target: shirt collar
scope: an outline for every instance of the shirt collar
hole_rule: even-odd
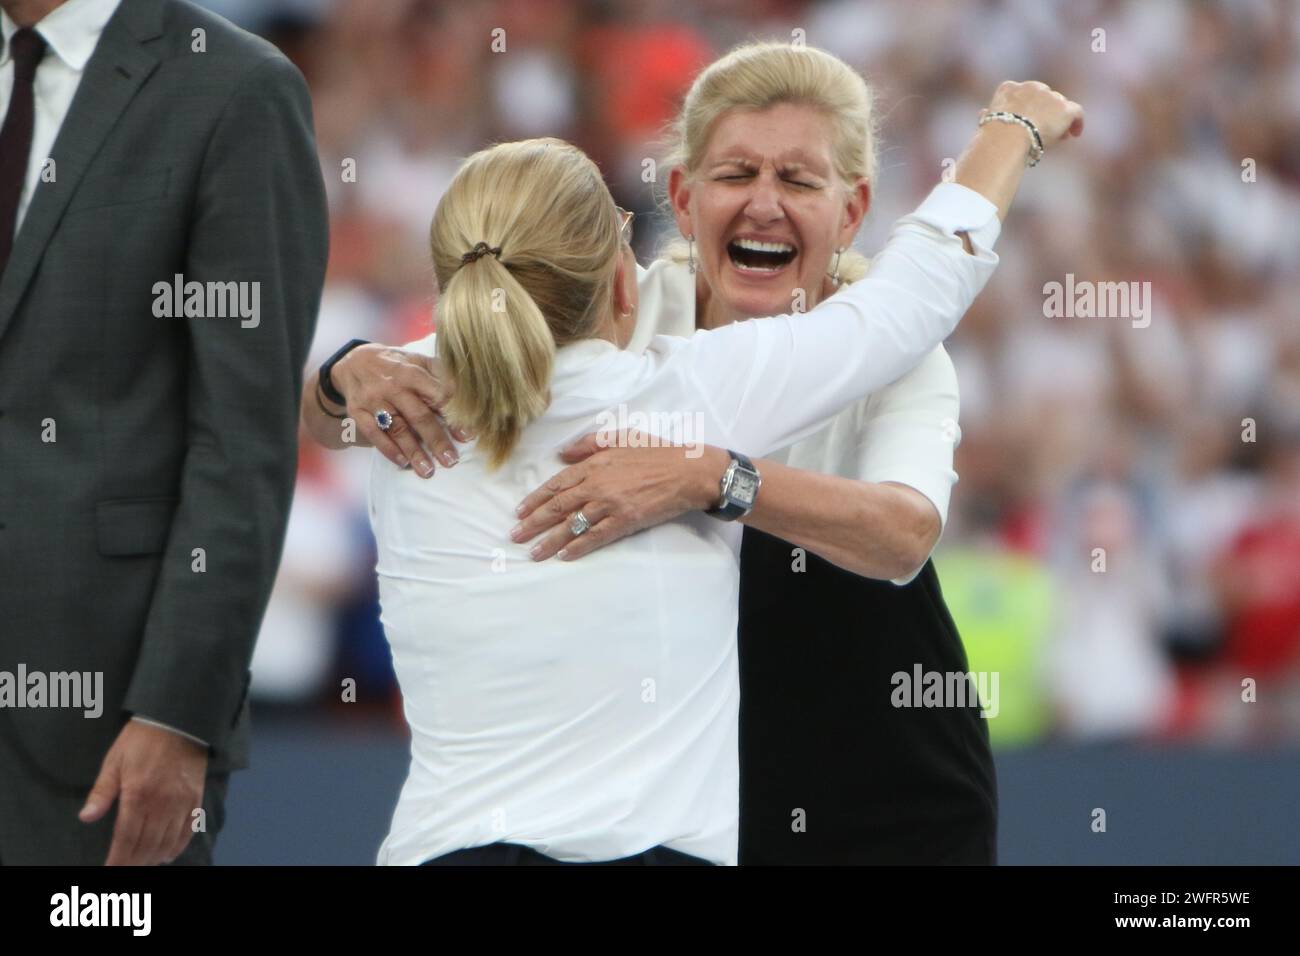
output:
[[[689,337],[696,332],[696,277],[690,271],[687,263],[665,258],[654,260],[648,268],[638,271],[638,285],[642,302],[634,342],[637,350],[645,347],[654,335]]]
[[[561,347],[557,349],[552,375],[567,375],[579,372],[622,351],[618,347],[606,339],[591,338],[581,340]]]
[[[551,401],[546,414],[561,419],[593,413],[617,398],[619,389],[626,386],[626,381],[615,372],[620,362],[635,361],[628,353],[606,339],[585,339],[557,349],[551,380]]]
[[[35,28],[49,47],[64,63],[77,72],[83,71],[105,27],[122,0],[67,0],[35,24]],[[3,33],[4,48],[0,58],[0,66],[7,64],[11,58],[10,40],[18,28],[6,12],[0,11],[0,29]]]

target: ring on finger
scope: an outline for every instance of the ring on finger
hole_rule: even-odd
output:
[[[375,417],[376,423],[380,430],[386,432],[390,430],[394,421],[394,415],[386,409],[381,409],[375,412]]]
[[[571,518],[569,525],[570,532],[576,537],[581,535],[587,531],[592,524],[582,510],[578,510]]]

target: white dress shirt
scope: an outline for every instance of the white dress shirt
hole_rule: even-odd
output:
[[[48,46],[38,67],[33,82],[34,115],[32,140],[26,174],[17,209],[15,235],[20,227],[46,161],[50,156],[60,128],[73,100],[85,68],[106,25],[122,0],[67,0],[33,26]],[[6,13],[0,10],[0,30],[3,34],[4,47],[0,57],[0,118],[7,113],[14,82],[14,68],[10,40],[18,28]]]
[[[37,68],[33,82],[33,132],[26,173],[16,213],[15,231],[17,235],[79,85],[86,66],[105,27],[122,0],[67,0],[34,25],[34,29],[45,41],[47,48]],[[14,83],[14,66],[10,41],[19,28],[4,11],[0,9],[0,29],[4,42],[0,57],[0,118],[7,114]],[[133,716],[134,720],[174,732],[206,748],[206,742],[185,732],[142,716]],[[57,166],[51,172],[57,178]]]
[[[507,464],[491,472],[473,442],[459,447],[460,463],[427,481],[373,452],[369,512],[377,543],[381,612],[413,737],[410,770],[379,857],[380,864],[415,864],[454,850],[501,841],[522,844],[566,862],[616,859],[659,844],[724,865],[736,861],[738,814],[738,680],[736,646],[740,527],[695,512],[617,542],[575,562],[535,561],[508,537],[519,501],[560,467],[558,449],[600,425],[613,410],[659,415],[666,441],[694,440],[764,455],[813,433],[840,410],[896,379],[934,349],[965,312],[998,263],[991,247],[999,228],[994,205],[964,187],[942,183],[914,214],[900,219],[867,277],[804,315],[747,321],[683,338],[656,336],[643,354],[591,339],[558,350],[547,412],[526,428]],[[406,347],[434,355],[433,335]],[[958,232],[968,231],[975,255],[965,254]]]

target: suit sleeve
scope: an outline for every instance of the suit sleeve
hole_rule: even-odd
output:
[[[284,58],[274,55],[250,68],[226,105],[212,133],[196,187],[185,269],[185,281],[255,283],[255,317],[188,317],[187,443],[179,500],[124,709],[206,741],[220,751],[237,720],[247,691],[249,662],[279,562],[296,475],[298,407],[304,365],[316,322],[328,251],[328,215],[313,131],[310,96],[300,72]]]

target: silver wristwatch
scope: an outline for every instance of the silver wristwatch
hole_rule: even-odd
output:
[[[731,461],[720,482],[720,503],[705,513],[723,520],[732,521],[748,515],[753,508],[761,482],[761,477],[748,457],[728,449]]]

